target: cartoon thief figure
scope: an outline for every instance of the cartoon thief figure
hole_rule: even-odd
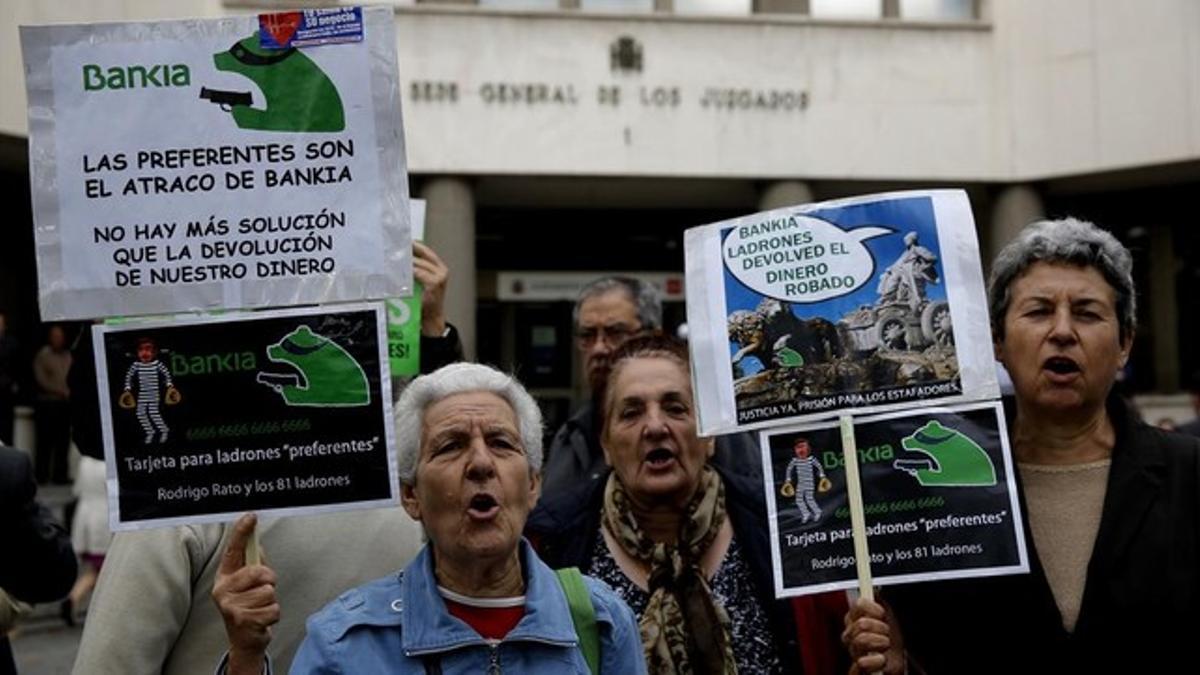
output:
[[[369,382],[363,368],[346,349],[330,338],[316,333],[307,325],[300,325],[277,343],[267,347],[267,358],[274,363],[287,365],[297,371],[283,374],[264,372],[257,373],[256,381],[270,387],[280,395],[288,406],[347,407],[368,405],[371,399]]]
[[[785,496],[794,496],[796,505],[800,512],[802,523],[815,522],[820,519],[821,511],[813,495],[817,491],[826,492],[831,486],[819,461],[812,456],[808,440],[802,437],[797,439],[794,445],[795,456],[789,463],[785,472],[785,483],[780,492]]]
[[[265,98],[258,108],[254,107],[252,91],[237,92],[201,88],[200,98],[210,101],[230,113],[237,127],[241,129],[287,132],[337,132],[345,129],[345,116],[343,104],[336,86],[324,71],[306,55],[294,48],[278,50],[262,47],[256,34],[236,43],[227,51],[215,54],[213,60],[218,71],[240,74],[255,83]]]
[[[159,443],[165,443],[168,437],[169,428],[161,416],[159,408],[160,393],[160,377],[165,385],[165,403],[172,406],[182,400],[179,391],[174,387],[169,370],[158,358],[158,349],[155,341],[148,337],[142,337],[137,340],[136,350],[138,360],[131,364],[126,374],[124,382],[124,390],[118,401],[119,405],[126,410],[136,408],[136,416],[145,434],[144,445],[154,443],[155,432],[159,434]],[[132,390],[135,381],[137,389],[136,401]]]

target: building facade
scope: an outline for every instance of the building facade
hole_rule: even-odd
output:
[[[453,268],[448,313],[462,331],[469,353],[515,369],[544,396],[555,419],[581,394],[582,378],[572,352],[570,301],[581,279],[617,271],[659,280],[668,292],[668,324],[682,322],[682,231],[688,227],[776,206],[896,189],[962,186],[971,195],[985,261],[1024,224],[1043,216],[1078,215],[1112,230],[1136,252],[1142,311],[1128,386],[1134,391],[1173,393],[1200,362],[1187,346],[1200,339],[1194,290],[1200,287],[1200,235],[1184,203],[1200,177],[1200,3],[1184,0],[1121,3],[1091,0],[394,0],[407,154],[413,193],[428,200],[428,239]],[[0,102],[0,162],[11,184],[27,173],[23,150],[25,111],[16,24],[59,21],[128,20],[275,11],[298,4],[261,0],[117,1],[46,3],[22,0],[0,22],[4,31],[1,78],[9,95]],[[31,233],[4,233],[0,302],[24,316],[34,308]],[[9,230],[32,231],[28,219]]]

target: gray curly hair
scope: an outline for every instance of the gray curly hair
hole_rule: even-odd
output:
[[[423,416],[429,406],[451,395],[478,391],[494,393],[504,399],[514,411],[523,447],[532,473],[540,472],[542,461],[542,441],[543,423],[540,409],[533,398],[516,379],[489,366],[473,363],[456,363],[445,366],[430,374],[418,377],[404,390],[394,410],[398,471],[401,483],[413,486],[420,453],[423,430]]]
[[[581,290],[573,310],[573,323],[578,326],[581,307],[586,300],[617,290],[624,292],[636,308],[638,318],[642,330],[656,330],[662,328],[662,299],[658,290],[653,284],[631,277],[611,276],[597,279],[589,283]]]
[[[1004,339],[1004,318],[1011,301],[1011,285],[1036,262],[1058,263],[1096,268],[1115,291],[1117,314],[1122,342],[1131,335],[1136,323],[1136,291],[1132,275],[1132,258],[1128,249],[1111,234],[1092,223],[1072,218],[1044,220],[1027,225],[996,257],[988,281],[988,296],[991,322],[995,340]]]

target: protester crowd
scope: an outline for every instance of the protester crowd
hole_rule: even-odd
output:
[[[461,346],[441,307],[450,272],[432,249],[416,244],[414,274],[424,285],[420,376],[403,389],[394,408],[402,507],[301,517],[265,518],[118,533],[109,544],[84,517],[75,522],[81,577],[66,534],[34,501],[34,476],[20,453],[0,453],[3,540],[21,554],[0,557],[0,602],[66,600],[63,617],[73,621],[98,572],[74,669],[75,673],[469,673],[1187,672],[1196,668],[1186,642],[1200,627],[1200,439],[1147,426],[1112,389],[1133,345],[1137,298],[1129,252],[1115,238],[1090,224],[1070,219],[1033,223],[996,257],[987,288],[996,357],[1012,379],[1009,426],[1030,569],[1029,574],[887,586],[870,602],[839,592],[776,600],[760,452],[749,434],[701,438],[686,345],[662,334],[662,303],[652,285],[612,276],[585,286],[574,310],[576,341],[592,397],[542,447],[543,421],[537,404],[519,381],[488,366],[462,362]],[[91,359],[86,330],[73,356],[53,330],[38,357],[38,413],[53,421],[44,449],[38,447],[38,478],[65,481],[66,441],[55,434],[74,424],[73,439],[83,454],[102,459]],[[96,465],[89,466],[79,499],[95,499]],[[0,320],[0,367],[12,370],[11,352]],[[265,555],[257,564],[245,552],[255,528]],[[11,372],[0,372],[0,394],[12,394]],[[0,674],[11,659],[0,640]]]

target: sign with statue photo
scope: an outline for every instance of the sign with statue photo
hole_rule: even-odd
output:
[[[890,413],[854,419],[872,580],[878,585],[1028,572],[1028,560],[1002,408],[998,402]],[[777,598],[853,588],[858,584],[845,462],[837,420],[761,432],[761,440]]]
[[[360,304],[157,321],[132,321],[93,327],[112,530],[229,520],[246,511],[295,514],[396,504],[398,494],[386,346],[388,329],[381,304]]]
[[[380,299],[412,294],[410,220],[393,13],[390,8],[341,7],[259,15],[137,23],[23,26],[20,32],[28,93],[30,169],[42,318],[47,321]]]
[[[688,230],[685,235],[687,311],[701,434],[708,435],[816,419],[841,411],[863,414],[931,404],[947,404],[998,398],[998,391],[974,221],[966,194],[958,189],[890,193],[778,209]]]

